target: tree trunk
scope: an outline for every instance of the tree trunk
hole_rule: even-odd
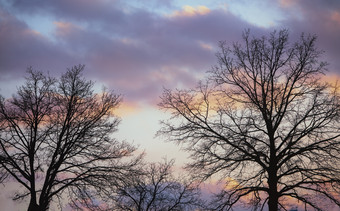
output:
[[[27,211],[44,211],[48,210],[48,203],[43,203],[37,204],[36,198],[35,195],[32,197],[31,198],[30,203]]]
[[[40,210],[39,206],[36,201],[35,197],[31,197],[30,203],[29,204],[28,211],[35,211]]]
[[[35,191],[32,191],[31,189],[30,196],[31,196],[29,205],[28,210],[29,211],[33,211],[38,210],[38,206],[39,207],[37,203],[36,196],[36,195]],[[33,185],[34,187],[34,183],[33,181]]]
[[[269,211],[278,211],[278,199],[277,184],[277,179],[276,172],[272,172],[271,176],[270,174],[269,177],[268,181],[269,189],[269,193],[268,191],[269,196],[268,205]]]
[[[46,211],[48,208],[44,206],[41,206],[36,203],[34,203],[31,201],[28,208],[28,211]]]
[[[269,211],[278,211],[278,201],[279,195],[277,189],[278,182],[277,171],[278,167],[277,166],[278,161],[277,159],[275,141],[274,135],[275,131],[272,125],[268,123],[267,126],[270,142],[270,162],[268,172],[268,183],[269,189],[268,193],[269,197],[268,204]]]
[[[272,193],[269,197],[268,205],[269,209],[269,211],[277,211],[278,209],[278,199],[277,194],[272,195]]]

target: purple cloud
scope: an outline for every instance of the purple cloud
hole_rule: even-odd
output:
[[[335,73],[340,74],[340,62],[338,58],[340,58],[340,43],[338,40],[340,36],[340,2],[335,0],[326,1],[308,0],[300,0],[298,1],[294,1],[290,4],[285,6],[284,8],[287,14],[294,12],[291,16],[291,18],[286,20],[281,23],[282,26],[289,28],[292,33],[292,36],[297,37],[303,32],[314,34],[318,36],[318,47],[326,52],[325,53],[323,58],[330,63],[328,68],[331,72]]]
[[[171,11],[166,15],[153,12],[144,8],[133,7],[121,1],[62,0],[49,2],[40,0],[29,1],[17,0],[7,4],[8,11],[3,8],[0,13],[1,19],[0,25],[1,47],[0,67],[2,75],[16,76],[21,73],[30,65],[36,68],[53,72],[62,72],[68,67],[81,63],[87,65],[86,74],[97,81],[102,82],[121,93],[130,101],[139,101],[154,102],[160,94],[163,86],[172,88],[177,87],[193,87],[200,76],[216,63],[214,55],[217,50],[218,41],[225,40],[230,43],[240,40],[242,32],[249,27],[254,35],[265,35],[275,27],[263,28],[254,26],[227,10],[202,7],[187,7],[180,11]],[[286,15],[286,19],[280,22],[276,27],[288,28],[291,32],[293,38],[303,32],[318,34],[320,48],[326,51],[325,58],[331,63],[330,70],[340,72],[340,63],[337,59],[340,55],[340,47],[337,39],[340,34],[340,16],[337,12],[340,7],[336,1],[330,1],[326,4],[315,1],[299,0],[284,4],[279,0],[278,5]],[[26,16],[32,15],[49,16],[54,20],[54,32],[47,36],[42,35],[29,28],[19,15]],[[167,0],[164,7],[173,9],[171,2]],[[299,13],[295,16],[292,11]]]
[[[33,66],[38,69],[51,70],[65,69],[65,66],[72,64],[72,62],[67,53],[37,32],[32,30],[24,23],[20,21],[6,11],[0,8],[0,47],[0,71],[1,73],[0,80],[4,78],[9,79],[17,77],[17,76],[22,77],[24,72],[28,66]]]

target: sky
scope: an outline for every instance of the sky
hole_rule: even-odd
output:
[[[292,42],[303,32],[318,35],[318,48],[324,50],[323,59],[328,62],[328,75],[333,78],[340,76],[340,0],[166,0],[44,0],[0,0],[0,94],[7,98],[14,94],[17,87],[23,84],[27,67],[31,66],[35,69],[45,71],[54,76],[59,76],[72,66],[80,64],[86,65],[84,74],[87,79],[95,81],[97,91],[104,85],[123,96],[123,101],[117,113],[123,119],[116,137],[139,146],[139,151],[145,151],[149,161],[160,161],[164,156],[168,159],[175,158],[178,169],[187,161],[187,153],[180,150],[180,146],[165,142],[163,137],[154,137],[160,126],[159,121],[169,118],[169,114],[157,107],[163,88],[194,88],[197,82],[207,76],[206,72],[217,62],[215,55],[218,50],[218,42],[223,40],[230,44],[241,40],[242,32],[248,28],[256,36],[267,35],[274,30],[289,29]]]

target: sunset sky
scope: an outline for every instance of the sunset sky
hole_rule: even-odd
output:
[[[154,135],[159,128],[159,121],[169,116],[157,107],[163,88],[193,88],[196,84],[216,62],[215,54],[218,50],[218,41],[225,40],[230,44],[240,40],[243,31],[248,28],[256,36],[268,35],[272,30],[289,29],[292,43],[303,32],[318,35],[318,48],[325,51],[323,58],[329,63],[328,70],[331,77],[340,76],[340,0],[334,0],[182,0],[50,0],[0,0],[0,94],[9,98],[23,82],[27,67],[31,66],[37,70],[47,71],[54,76],[58,76],[74,65],[85,64],[85,77],[96,82],[98,92],[103,85],[123,95],[124,100],[118,113],[122,120],[117,137],[139,146],[140,151],[146,150],[148,160],[157,161],[163,157],[176,158],[177,167],[185,162],[186,154],[179,151],[180,147],[170,143],[165,143],[163,139]]]

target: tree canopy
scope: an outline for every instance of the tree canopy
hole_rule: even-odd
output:
[[[189,90],[164,90],[160,107],[171,112],[173,116],[168,120],[162,122],[163,126],[159,134],[164,135],[170,140],[184,145],[191,154],[192,160],[188,165],[194,176],[203,180],[215,176],[226,179],[231,178],[238,184],[229,185],[218,194],[213,204],[214,209],[229,210],[239,202],[243,201],[251,205],[254,210],[261,209],[267,206],[272,211],[289,209],[289,202],[305,204],[305,209],[328,210],[327,206],[340,206],[340,194],[339,190],[340,178],[340,157],[339,96],[338,87],[322,80],[327,64],[319,60],[322,52],[316,48],[316,37],[303,34],[297,42],[290,43],[288,30],[282,30],[263,37],[252,37],[247,30],[243,35],[243,42],[228,46],[226,42],[220,42],[220,50],[217,54],[218,64],[210,71],[206,82],[200,82],[196,88]]]
[[[160,210],[164,211],[187,210],[197,210],[204,207],[204,201],[200,199],[200,190],[197,183],[188,181],[185,176],[177,177],[174,176],[172,170],[174,163],[174,159],[169,162],[165,160],[164,162],[156,163],[148,163],[143,168],[142,174],[132,176],[125,178],[118,190],[116,196],[112,196],[115,210],[146,211],[155,211]]]
[[[114,111],[121,101],[121,96],[104,89],[102,93],[95,94],[93,90],[93,82],[83,78],[82,73],[85,66],[79,65],[71,68],[58,79],[49,76],[39,71],[29,68],[25,84],[19,88],[14,96],[8,99],[1,98],[0,103],[0,168],[2,181],[9,179],[15,179],[23,188],[23,192],[19,190],[13,199],[19,199],[30,197],[29,210],[47,210],[53,200],[59,202],[68,197],[75,207],[82,205],[94,206],[93,200],[96,194],[101,192],[108,184],[113,185],[123,179],[126,174],[133,174],[134,168],[140,161],[140,157],[132,156],[136,148],[128,143],[119,141],[111,136],[117,129],[120,119],[114,115]]]

